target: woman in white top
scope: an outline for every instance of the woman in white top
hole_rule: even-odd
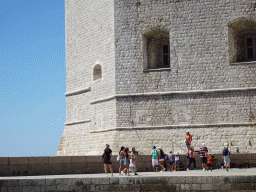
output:
[[[136,161],[137,161],[136,157],[136,153],[138,156],[138,153],[135,149],[135,147],[132,148],[131,157],[131,163],[133,163],[134,167],[134,175],[139,175],[135,172],[137,171]]]

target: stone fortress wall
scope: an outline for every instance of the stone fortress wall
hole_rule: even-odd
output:
[[[66,0],[67,93],[67,122],[59,148],[56,155],[100,155],[106,143],[110,144],[115,155],[121,146],[134,147],[143,154],[149,154],[153,145],[161,146],[166,152],[171,149],[175,152],[185,153],[186,146],[183,141],[187,128],[193,136],[192,144],[197,150],[202,142],[206,143],[211,153],[220,153],[225,142],[232,142],[232,153],[251,153],[256,151],[254,145],[256,141],[255,121],[256,111],[256,62],[252,60],[248,61],[245,43],[246,36],[256,36],[256,0],[243,1],[239,0],[224,1],[220,0],[128,0],[124,1],[116,0],[90,1]],[[169,49],[169,66],[161,67],[162,58],[157,50],[167,42]],[[102,68],[102,78],[93,81],[93,73],[95,64],[100,64]]]

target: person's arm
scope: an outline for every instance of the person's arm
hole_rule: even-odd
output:
[[[109,161],[111,162],[112,153],[112,149],[110,155],[110,160]]]

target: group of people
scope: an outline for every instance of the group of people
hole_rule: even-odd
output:
[[[210,153],[208,153],[208,149],[203,142],[199,150],[199,151],[195,151],[193,146],[191,146],[192,140],[192,135],[187,130],[184,142],[186,143],[187,148],[188,152],[187,154],[187,158],[189,162],[187,168],[188,172],[192,163],[194,164],[194,170],[197,170],[196,166],[195,153],[198,152],[200,155],[200,159],[202,166],[204,172],[207,169],[212,171],[212,163],[213,159]],[[158,164],[161,168],[161,172],[165,171],[164,163],[167,159],[169,163],[168,167],[170,171],[178,171],[179,169],[180,158],[177,152],[174,156],[171,149],[169,152],[169,156],[165,155],[161,147],[156,148],[154,145],[151,153],[152,159],[152,164],[154,172],[158,172]],[[117,157],[117,159],[120,165],[119,170],[119,175],[124,175],[130,176],[130,168],[135,175],[137,175],[136,156],[139,153],[135,150],[134,146],[130,152],[128,147],[126,148],[122,146]],[[112,150],[110,149],[107,143],[102,156],[104,163],[104,168],[107,177],[107,166],[109,168],[113,177],[113,171],[111,163]],[[224,146],[222,157],[224,160],[224,166],[228,172],[230,169],[230,159],[231,151],[229,145],[229,143],[225,143],[225,148]]]
[[[212,172],[212,157],[210,153],[207,152],[209,151],[208,150],[205,144],[203,142],[202,145],[200,148],[198,152],[200,153],[200,158],[203,170],[204,172],[207,167],[207,171],[210,169]],[[195,151],[193,146],[191,146],[192,138],[192,134],[191,136],[188,130],[186,131],[185,142],[188,150],[188,154],[187,156],[189,160],[188,168],[186,169],[189,171],[190,166],[193,162],[194,164],[194,168],[196,171]],[[225,143],[225,146],[222,153],[222,159],[224,159],[224,166],[228,172],[230,169],[230,161],[231,149],[230,151],[229,143]],[[206,153],[208,153],[208,155],[206,157]]]
[[[117,161],[118,161],[120,165],[119,170],[119,175],[124,175],[124,174],[128,176],[130,175],[130,168],[134,174],[135,175],[139,175],[137,174],[137,170],[136,161],[137,163],[136,155],[138,155],[138,153],[135,149],[135,147],[132,148],[132,151],[129,151],[129,148],[127,147],[122,146],[117,157]],[[108,166],[111,172],[111,176],[113,176],[113,169],[111,163],[112,150],[111,150],[109,145],[107,143],[106,146],[104,150],[103,150],[104,152],[102,156],[104,164],[104,168],[106,176],[108,176],[107,169]]]

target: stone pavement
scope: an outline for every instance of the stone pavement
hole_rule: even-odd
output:
[[[169,172],[171,171],[157,172],[138,172],[139,176],[134,176],[134,174],[130,172],[130,176],[119,176],[119,174],[114,172],[113,177],[152,177],[173,176],[256,176],[256,168],[232,168],[231,171],[227,171],[220,169],[215,169],[212,171],[207,171],[203,172],[200,168],[200,170],[180,171],[175,171]],[[77,174],[57,175],[53,175],[33,176],[14,176],[0,177],[0,180],[13,179],[42,179],[63,178],[104,178],[106,177],[105,173],[102,173],[98,174]],[[112,177],[110,173],[108,173],[108,177]]]
[[[198,170],[170,172],[169,171],[163,172],[139,172],[137,177],[132,174],[129,176],[120,176],[116,172],[112,178],[109,173],[108,177],[104,174],[83,174],[61,175],[28,176],[14,176],[0,177],[0,192],[7,192],[48,192],[52,191],[65,192],[71,191],[75,192],[90,191],[167,191],[188,191],[192,190],[197,191],[225,191],[248,190],[256,190],[256,168],[248,168],[246,169],[233,169],[229,172],[219,169],[211,171],[206,171]]]

